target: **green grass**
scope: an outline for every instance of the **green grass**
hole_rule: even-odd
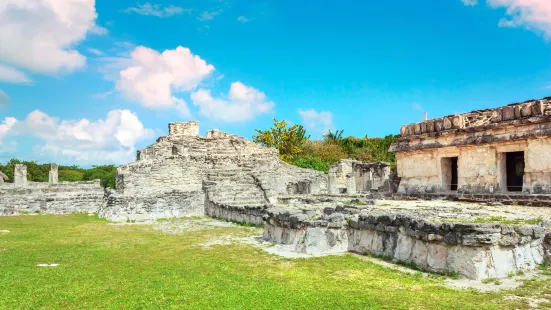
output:
[[[183,308],[206,309],[516,309],[529,307],[525,300],[503,300],[505,294],[527,295],[534,291],[549,295],[551,285],[544,281],[532,281],[525,287],[513,292],[484,293],[468,290],[455,290],[442,286],[442,279],[427,279],[419,273],[410,275],[365,261],[353,255],[331,256],[308,259],[286,259],[271,255],[250,245],[238,244],[203,247],[197,244],[228,235],[239,237],[251,235],[251,230],[240,227],[230,228],[212,228],[175,235],[154,230],[148,225],[113,225],[95,217],[84,215],[72,215],[60,216],[39,215],[0,218],[0,230],[11,231],[0,235],[0,309],[179,309]],[[58,263],[59,267],[36,267],[40,264]]]

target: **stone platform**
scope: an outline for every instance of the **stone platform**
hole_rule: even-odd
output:
[[[426,201],[368,200],[364,198],[344,197],[281,197],[278,203],[270,206],[220,206],[215,217],[245,223],[258,224],[260,215],[264,213],[264,238],[283,246],[288,251],[313,255],[320,255],[350,252],[382,256],[397,262],[413,264],[424,270],[437,273],[456,273],[463,277],[472,279],[503,278],[514,272],[535,270],[549,255],[551,235],[546,235],[551,227],[551,209],[520,206],[492,206],[472,203],[445,201]]]

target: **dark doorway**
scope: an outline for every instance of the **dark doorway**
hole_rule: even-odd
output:
[[[521,192],[523,188],[524,166],[524,152],[511,152],[506,154],[506,167],[507,183],[507,187],[508,191],[513,192]]]
[[[450,190],[455,191],[457,191],[458,187],[458,157],[452,157],[454,158],[450,158],[451,164],[451,183]]]

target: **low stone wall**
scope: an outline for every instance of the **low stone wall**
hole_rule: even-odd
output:
[[[263,218],[266,213],[267,206],[263,205],[251,206],[234,206],[219,204],[211,202],[207,202],[205,207],[205,211],[206,215],[215,218],[243,224],[258,225],[263,225],[264,221]]]
[[[456,273],[469,279],[503,278],[514,272],[534,270],[546,258],[549,249],[544,248],[543,240],[547,230],[541,225],[530,225],[518,226],[498,224],[476,224],[431,222],[406,214],[365,214],[366,207],[358,206],[325,208],[322,215],[319,211],[276,208],[266,210],[264,238],[288,246],[289,250],[313,255],[350,251],[363,254],[368,253],[388,257],[395,261],[412,263],[425,270],[438,273]]]
[[[106,194],[104,202],[99,209],[98,214],[101,217],[111,221],[119,222],[136,221],[138,222],[168,218],[198,216],[205,216],[205,197],[203,191],[182,191],[174,190],[163,193],[145,195],[141,196],[135,195],[131,196],[127,195],[122,195],[113,191],[109,190]]]
[[[38,212],[48,214],[60,214],[84,212],[96,212],[103,203],[104,194],[104,190],[101,186],[99,180],[95,181],[83,182],[66,182],[55,184],[28,182],[25,187],[20,187],[13,184],[4,183],[0,187],[0,215],[17,215],[21,213],[31,213]]]

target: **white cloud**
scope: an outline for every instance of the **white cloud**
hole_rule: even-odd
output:
[[[247,86],[240,82],[234,82],[231,85],[227,99],[215,98],[211,95],[211,91],[206,89],[200,89],[190,95],[194,105],[199,107],[200,113],[206,117],[214,120],[218,120],[226,122],[240,122],[249,120],[259,115],[268,113],[272,111],[275,105],[273,102],[267,100],[264,93],[252,87]]]
[[[0,64],[0,82],[3,82],[19,84],[28,84],[32,82],[30,78],[23,72],[14,68],[4,65]]]
[[[95,55],[100,56],[104,55],[104,53],[100,50],[93,48],[88,48],[88,52],[89,52]]]
[[[175,15],[179,15],[185,13],[191,13],[192,9],[179,7],[172,5],[165,6],[158,4],[154,4],[146,3],[144,4],[139,4],[135,7],[130,7],[124,10],[125,13],[136,13],[142,15],[161,17],[161,18],[174,16]]]
[[[130,65],[119,72],[119,77],[116,82],[116,89],[127,99],[139,103],[145,107],[155,109],[177,108],[185,116],[190,116],[184,99],[176,97],[175,93],[184,91],[188,92],[193,90],[214,71],[214,67],[198,56],[191,53],[188,48],[178,47],[173,50],[166,50],[162,53],[146,47],[138,46],[131,54]]]
[[[205,21],[212,20],[222,12],[219,11],[204,11],[196,18],[201,21]]]
[[[39,110],[35,110],[28,115],[24,121],[18,121],[14,118],[6,118],[0,126],[0,139],[12,136],[24,136],[33,137],[40,140],[44,143],[36,146],[35,150],[43,154],[58,157],[63,157],[81,163],[125,163],[130,161],[134,158],[137,142],[154,137],[154,131],[145,128],[136,115],[128,110],[112,110],[104,120],[90,121],[86,119],[76,120],[59,120],[50,116]]]
[[[478,4],[478,0],[461,0],[462,3],[467,6],[474,6]]]
[[[13,66],[40,73],[50,73],[68,72],[84,67],[86,58],[73,47],[85,38],[88,33],[104,34],[106,30],[96,25],[95,21],[97,17],[94,0],[1,0],[0,5],[0,41],[3,45],[0,49],[0,61]]]
[[[4,138],[7,134],[13,127],[17,121],[15,118],[11,117],[6,117],[0,125],[0,143],[1,143],[3,136]]]
[[[324,133],[330,130],[334,130],[333,117],[332,113],[327,111],[321,111],[319,112],[313,109],[303,110],[299,109],[297,112],[301,117],[304,124],[307,129],[314,132]]]
[[[243,16],[239,16],[237,19],[238,21],[242,23],[246,23],[250,21],[247,17]]]
[[[10,103],[10,99],[9,97],[4,91],[0,90],[0,107],[7,105]]]
[[[510,19],[500,19],[499,25],[503,27],[518,27],[522,26],[542,33],[547,37],[551,37],[551,1],[543,0],[487,0],[487,3],[493,8],[506,8],[506,14]]]

